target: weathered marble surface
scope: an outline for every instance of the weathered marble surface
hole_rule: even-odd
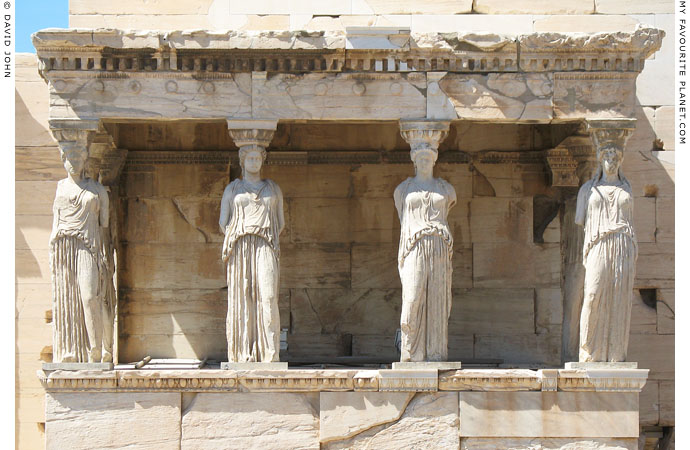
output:
[[[100,393],[94,396],[77,393],[54,393],[46,395],[46,450],[76,449],[92,449],[96,447],[106,449],[130,448],[143,450],[166,449],[179,449],[181,434],[180,420],[181,406],[180,393]]]
[[[318,395],[314,394],[302,394],[284,393],[278,396],[268,393],[238,393],[229,397],[225,394],[200,393],[198,394],[185,394],[181,425],[182,436],[180,448],[185,450],[213,448],[244,449],[250,448],[263,449],[273,449],[278,443],[282,449],[319,449]]]
[[[369,448],[386,449],[422,448],[458,448],[459,444],[458,425],[458,401],[456,393],[437,393],[435,394],[418,394],[410,401],[400,419],[392,423],[376,426],[360,433],[349,439],[325,443],[321,447],[327,450],[346,449],[365,449]]]
[[[320,395],[320,439],[321,443],[337,440],[347,439],[370,428],[398,420],[405,411],[410,401],[415,395],[414,393],[394,392],[381,393],[377,392],[341,393],[335,393],[325,392]]]
[[[622,438],[614,439],[596,438],[592,439],[584,438],[461,438],[460,450],[494,450],[498,449],[525,450],[638,450],[638,438]]]
[[[492,392],[488,393],[462,392],[460,396],[460,435],[470,437],[504,437],[508,436],[525,437],[637,437],[639,430],[638,393],[609,393],[605,395],[586,392],[547,392],[543,393],[527,392]],[[512,405],[507,410],[506,405]]]

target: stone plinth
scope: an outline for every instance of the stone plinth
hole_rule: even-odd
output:
[[[111,448],[176,448],[191,449],[215,447],[232,448],[272,448],[277,441],[285,449],[404,448],[441,448],[482,449],[525,448],[539,444],[549,448],[636,449],[638,433],[638,398],[647,376],[648,370],[618,369],[589,371],[569,369],[518,370],[480,369],[445,371],[439,374],[437,369],[415,370],[200,370],[140,370],[39,372],[39,378],[46,390],[46,448],[91,448],[96,439],[106,439]]]
[[[636,362],[565,362],[565,369],[631,369],[637,369],[638,366]]]
[[[453,362],[447,361],[449,362],[392,362],[392,370],[412,370],[425,369],[448,370],[457,370],[461,369],[461,362]]]

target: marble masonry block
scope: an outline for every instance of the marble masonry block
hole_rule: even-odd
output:
[[[342,333],[356,335],[368,334],[372,332],[372,319],[376,318],[376,333],[394,336],[396,329],[399,328],[401,291],[397,289],[290,289],[290,328],[292,334]]]
[[[659,404],[660,409],[659,414],[659,425],[664,426],[675,426],[675,381],[662,381],[659,385]]]
[[[394,203],[390,199],[376,198],[356,198],[350,200],[349,207],[349,218],[347,219],[350,225],[351,233],[351,241],[359,243],[384,243],[388,242],[393,243],[399,241],[400,229],[400,224]]]
[[[449,333],[448,354],[448,359],[451,361],[461,361],[474,358],[474,335],[468,334],[454,334],[457,333],[462,333],[462,330],[454,331],[456,330],[450,330],[454,332]]]
[[[223,370],[243,371],[250,370],[288,370],[288,362],[243,362],[239,363],[221,362],[220,368]]]
[[[463,246],[456,244],[453,253],[453,272],[452,283],[451,285],[453,289],[468,289],[473,287],[472,272],[473,274],[472,247],[470,246]]]
[[[22,214],[48,215],[52,215],[52,206],[57,186],[57,181],[15,181],[15,209]]]
[[[209,289],[181,289],[177,290],[161,289],[153,290],[123,290],[120,300],[119,311],[120,331],[126,335],[168,335],[203,334],[216,335],[225,333],[225,315],[227,308],[227,295],[225,290]]]
[[[675,150],[675,108],[672,106],[662,106],[655,109],[654,129],[657,136],[660,139],[664,142],[663,148],[666,150]]]
[[[131,14],[135,11],[139,14],[159,14],[163,15],[170,14],[206,14],[213,0],[199,0],[187,3],[183,2],[170,2],[159,0],[155,0],[143,6],[136,1],[128,0],[122,2],[114,3],[102,0],[90,1],[92,0],[73,0],[69,6],[69,11],[70,15],[94,14]]]
[[[507,197],[512,199],[523,194],[522,174],[518,166],[510,163],[504,164],[494,164],[478,163],[474,165],[472,173],[472,195],[475,197]]]
[[[231,396],[225,394],[207,393],[185,394],[181,425],[182,431],[180,448],[186,450],[210,448],[244,449],[248,448],[265,449],[275,448],[278,442],[283,449],[319,449],[319,437],[318,394],[310,393],[282,393],[278,395],[271,393],[236,393]]]
[[[80,14],[69,16],[69,28],[104,29],[173,29],[213,29],[215,23],[219,25],[219,17],[206,15],[178,14]],[[220,22],[227,27],[239,28],[246,23],[246,16],[241,18],[225,15],[226,21]]]
[[[347,198],[349,194],[352,166],[342,164],[316,165],[301,165],[291,166],[267,164],[262,170],[262,176],[272,180],[280,186],[285,199],[306,198]],[[382,168],[378,165],[364,165],[359,168],[372,167],[378,171]],[[308,130],[307,134],[314,136],[310,133],[315,130]],[[359,196],[356,191],[354,196]],[[290,136],[291,140],[294,134]]]
[[[656,242],[665,243],[675,242],[675,197],[658,197],[656,200],[656,235],[655,233]]]
[[[225,331],[213,334],[207,333],[186,332],[185,334],[152,334],[148,333],[121,335],[119,344],[119,360],[124,363],[138,362],[147,355],[153,358],[191,358],[200,359],[207,358],[220,361],[227,357],[227,343]]]
[[[555,72],[553,76],[553,89],[554,117],[560,119],[587,117],[605,118],[610,117],[628,117],[632,116],[635,103],[635,80],[636,74],[619,72],[578,73],[572,72]]]
[[[472,289],[453,289],[453,302],[449,322],[449,332],[467,334],[487,334],[494,333],[502,335],[525,334],[534,332],[534,314],[535,310],[533,289],[507,289],[476,288]]]
[[[342,356],[346,356],[350,354],[351,342],[350,337],[340,333],[334,333],[324,334],[320,333],[300,334],[288,334],[287,339],[290,358],[313,360],[316,358],[326,358]]]
[[[395,361],[399,360],[400,356],[395,346],[395,332],[387,334],[365,334],[352,336],[352,352],[353,356],[377,357],[383,360]],[[399,326],[399,316],[396,321],[396,330]],[[378,383],[377,388],[378,391]]]
[[[153,178],[153,187],[152,196],[173,198],[180,197],[195,196],[221,198],[227,179],[227,165],[206,164],[198,165],[181,163],[177,164],[160,164],[155,166]],[[143,193],[138,195],[144,197]],[[179,180],[184,180],[183,184]]]
[[[347,439],[337,440],[323,443],[321,448],[325,450],[347,449],[360,450],[371,448],[390,450],[408,448],[459,448],[458,423],[458,393],[417,393],[407,405],[402,415],[399,419],[367,429]]]
[[[181,393],[101,393],[97,395],[77,392],[73,393],[46,393],[46,449],[91,449],[95,446],[106,449],[126,448],[139,449],[179,449],[181,434],[180,422],[181,400]]]
[[[350,288],[350,245],[344,244],[291,244],[281,243],[281,288]]]
[[[561,335],[555,334],[520,334],[506,335],[484,334],[475,336],[474,351],[476,359],[502,359],[504,364],[509,366],[529,364],[536,365],[558,366],[560,362]]]
[[[343,198],[294,198],[289,201],[292,212],[290,226],[292,233],[293,242],[298,243],[349,243],[351,239],[349,213],[350,215],[350,200]],[[319,223],[318,227],[314,227],[314,223]]]
[[[532,221],[533,216],[532,209],[532,202],[530,198],[520,198],[516,199],[483,197],[471,199],[469,209],[471,237],[473,243],[497,243],[509,241],[520,243],[527,243],[532,241],[533,232]]]
[[[642,242],[638,244],[638,257],[636,265],[635,283],[635,287],[644,288],[654,287],[659,288],[673,288],[675,284],[675,258],[674,245],[671,243],[646,243]]]
[[[50,107],[53,117],[114,117],[122,116],[148,118],[163,118],[170,119],[188,117],[207,118],[228,117],[228,111],[232,111],[232,118],[252,118],[251,74],[239,73],[220,79],[203,79],[183,78],[167,79],[163,78],[89,79],[82,84],[82,80],[66,78],[58,88],[51,88]]]
[[[659,391],[659,381],[648,381],[645,385],[640,393],[639,399],[640,407],[640,426],[653,426],[659,423],[660,404]]]
[[[542,450],[638,450],[638,438],[461,438],[460,450],[493,450],[497,449],[524,450],[532,450],[536,448]]]
[[[426,117],[426,99],[419,89],[426,87],[426,77],[422,74],[403,74],[393,73],[371,74],[332,74],[312,73],[300,75],[280,74],[266,76],[265,72],[254,72],[252,83],[252,113],[254,117],[270,118],[327,119],[360,119],[364,117],[393,120]],[[263,78],[257,74],[264,74]]]
[[[649,376],[649,380],[669,380],[674,378],[675,368],[675,361],[673,357],[675,349],[675,340],[673,335],[653,335],[631,334],[629,341],[627,360],[637,362],[639,367],[645,369],[650,369]]]
[[[633,222],[636,237],[639,242],[656,242],[656,237],[657,227],[656,223],[657,217],[657,213],[656,198],[652,197],[638,197],[634,199],[634,215]]]
[[[459,203],[463,199],[468,199],[472,197],[472,183],[473,171],[471,168],[470,164],[447,163],[437,162],[435,166],[435,176],[443,179],[449,182],[454,187]],[[453,211],[459,206],[457,205],[449,212],[449,217],[453,215]],[[457,241],[458,237],[454,234],[454,240]]]
[[[121,202],[122,236],[129,243],[173,244],[184,243],[208,243],[213,242],[220,246],[223,241],[223,236],[220,232],[217,221],[220,207],[220,197],[214,198],[180,196],[169,198],[162,197],[144,198],[137,197],[123,198]],[[165,222],[165,226],[160,225]]]
[[[414,169],[405,164],[386,165],[384,172],[380,165],[368,164],[363,164],[352,167],[348,167],[348,171],[351,175],[353,192],[353,196],[359,198],[382,198],[392,202],[393,194],[395,187],[407,178],[414,175]],[[444,165],[443,163],[437,163],[437,176],[448,179],[445,175],[441,175]],[[460,198],[460,187],[453,183],[452,182]],[[444,170],[449,170],[457,169],[457,164]]]
[[[471,247],[471,237],[472,237],[470,225],[470,206],[471,202],[470,198],[462,198],[458,198],[455,206],[449,212],[447,220],[453,237],[454,247],[456,248],[463,247],[467,248]]]
[[[560,286],[561,268],[561,253],[559,244],[529,244],[511,241],[492,243],[479,243],[473,244],[473,279],[474,287],[501,288],[522,288],[547,287],[554,288]],[[506,265],[504,261],[515,261],[515,264]]]
[[[15,147],[15,181],[57,181],[62,178],[64,174],[64,169],[61,165],[59,150],[56,146],[50,145],[51,146],[33,147]]]
[[[638,148],[637,151],[626,151],[622,166],[624,173],[631,183],[634,197],[641,197],[647,195],[655,196],[657,199],[661,197],[675,197],[675,184],[673,171],[669,171],[651,152],[651,146],[644,148]]]
[[[23,215],[17,214],[15,217],[15,249],[40,251],[41,250],[48,251],[49,247],[52,219],[51,215]]]
[[[50,265],[48,252],[42,251],[37,251],[16,249],[14,254],[15,256],[15,266],[16,280],[19,284],[28,283],[44,283],[48,284],[50,289]]]
[[[460,437],[532,437],[536,438],[569,437],[594,438],[598,437],[637,438],[639,431],[638,393],[549,392],[460,392]]]
[[[534,18],[532,31],[541,32],[571,32],[592,33],[610,31],[634,32],[636,27],[640,22],[634,16],[620,15],[610,15],[587,14],[583,15],[553,15],[541,17],[538,16]]]
[[[675,289],[657,289],[657,330],[659,334],[675,334]]]
[[[380,15],[416,14],[434,14],[445,15],[464,14],[472,11],[472,2],[468,0],[444,0],[432,2],[422,2],[410,0],[397,1],[389,0],[352,0],[352,14],[375,14]]]
[[[398,269],[398,247],[397,242],[388,244],[353,244],[351,255],[351,281],[353,289],[368,288],[401,289],[401,284]]]
[[[637,14],[660,13],[674,13],[674,3],[670,0],[661,0],[654,2],[647,2],[643,0],[634,0],[630,1],[618,0],[595,0],[596,6],[596,12],[599,14]]]
[[[586,1],[571,0],[555,3],[547,3],[537,0],[521,0],[507,4],[499,0],[476,0],[473,8],[475,13],[490,14],[590,14],[594,13],[594,0]]]
[[[349,438],[373,427],[384,424],[397,421],[401,416],[416,393],[392,392],[357,392],[353,393],[329,392],[322,392],[320,396],[320,432],[319,436],[321,443]]]
[[[535,311],[536,317],[536,333],[540,334],[560,331],[563,320],[563,294],[561,288],[536,288],[534,300],[536,303]]]
[[[550,121],[553,117],[553,106],[551,102],[551,95],[553,91],[553,85],[549,75],[543,74],[515,74],[511,73],[499,74],[483,75],[447,74],[437,82],[430,82],[428,89],[432,92],[439,89],[446,95],[454,107],[457,117],[474,119]]]
[[[470,32],[485,32],[492,29],[501,30],[501,33],[510,34],[519,34],[533,32],[532,23],[534,19],[532,15],[522,15],[500,14],[490,15],[470,14],[456,15],[426,14],[424,15],[412,15],[410,27],[412,32],[420,33],[425,32],[455,32],[458,30],[464,30]]]
[[[657,334],[657,314],[658,306],[655,307],[645,304],[638,289],[634,289],[632,295],[632,308],[631,317],[630,332],[634,334]]]
[[[603,370],[605,371],[621,369],[637,369],[638,365],[637,362],[610,362],[604,361],[600,362],[596,361],[592,361],[588,362],[565,362],[565,369],[579,370],[596,371]]]
[[[217,243],[180,243],[174,246],[167,244],[123,243],[123,261],[120,274],[122,285],[135,289],[173,289],[177,288],[214,289],[221,289],[225,287],[225,278],[224,269],[217,256],[219,251]],[[194,270],[190,270],[190,261],[194,266]]]

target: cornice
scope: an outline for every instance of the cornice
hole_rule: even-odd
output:
[[[40,62],[41,72],[82,73],[144,72],[149,74],[165,72],[215,74],[263,71],[275,73],[336,72],[426,72],[440,71],[460,73],[503,72],[588,72],[611,71],[639,73],[645,60],[660,48],[665,32],[652,28],[639,28],[632,33],[620,32],[586,34],[582,33],[534,33],[515,36],[507,36],[489,33],[412,33],[404,36],[394,33],[380,37],[390,43],[389,48],[348,48],[349,33],[338,31],[309,32],[301,31],[251,32],[172,31],[167,32],[102,29],[48,29],[39,31],[31,36]]]

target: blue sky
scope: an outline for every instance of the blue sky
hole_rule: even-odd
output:
[[[15,0],[16,28],[16,52],[26,52],[35,53],[30,37],[35,31],[45,28],[68,28],[68,0]]]

